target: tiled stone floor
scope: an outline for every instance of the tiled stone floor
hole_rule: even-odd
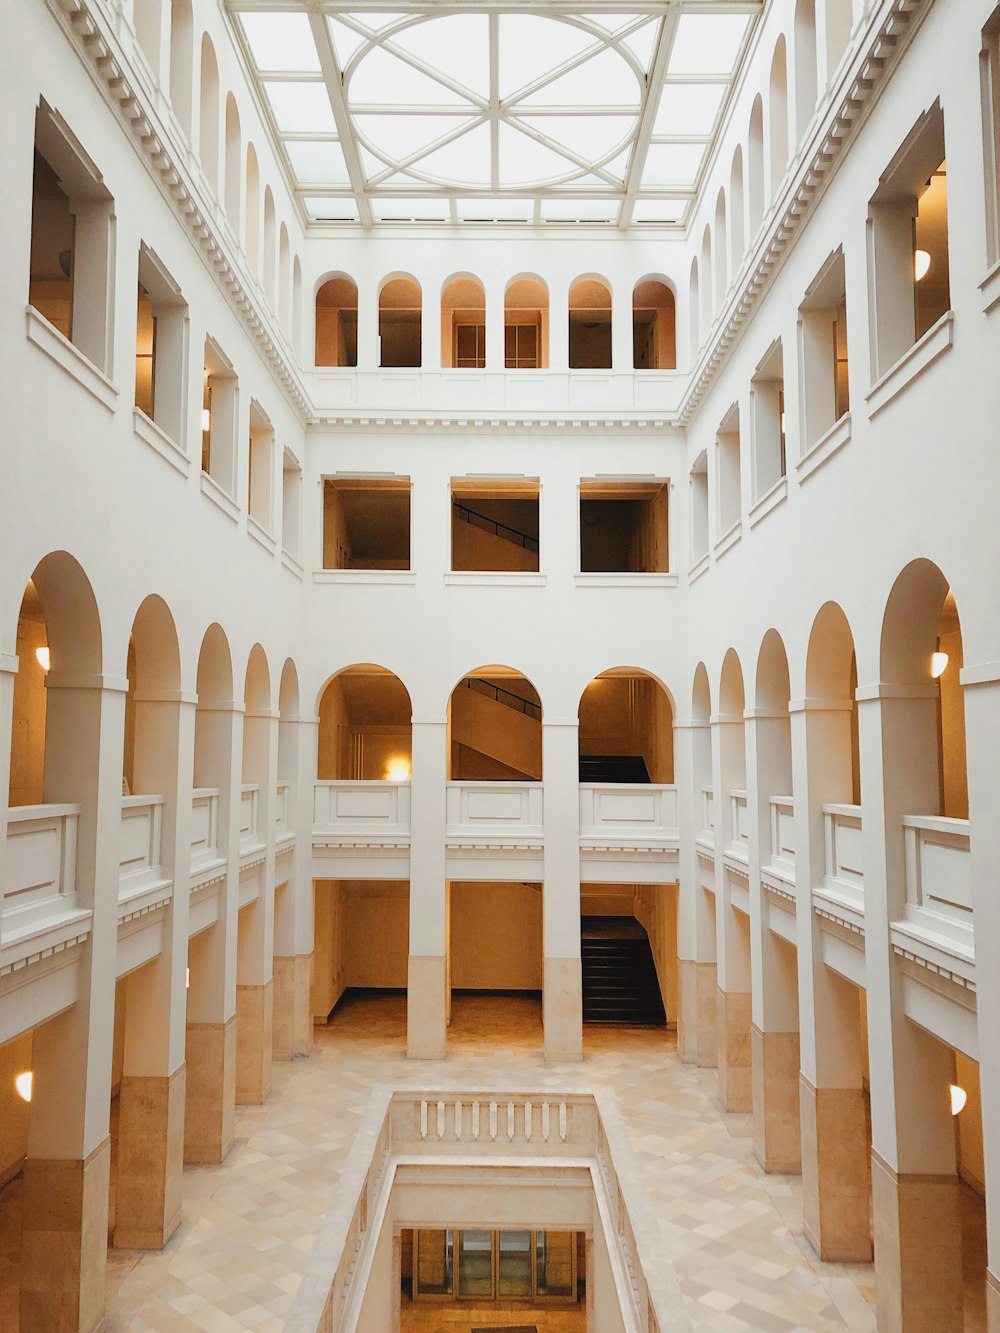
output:
[[[312,1058],[274,1066],[273,1090],[264,1106],[237,1109],[237,1142],[224,1165],[185,1169],[182,1225],[163,1252],[110,1251],[107,1330],[254,1330],[279,1333],[372,1089],[375,1085],[466,1079],[486,1089],[511,1084],[543,1090],[607,1087],[618,1097],[660,1226],[665,1255],[672,1259],[695,1327],[729,1333],[752,1329],[802,1333],[873,1329],[873,1269],[819,1263],[802,1235],[799,1180],[762,1174],[752,1158],[750,1117],[723,1114],[717,1096],[715,1073],[680,1064],[671,1037],[651,1030],[586,1029],[583,1065],[547,1065],[542,1062],[540,1008],[530,1001],[461,996],[455,1001],[447,1066],[405,1060],[405,1001],[395,995],[346,1000],[327,1029],[318,1029]],[[0,1193],[0,1329],[15,1331],[19,1211],[17,1182]]]
[[[526,1326],[536,1328],[538,1333],[586,1333],[586,1310],[583,1302],[573,1309],[555,1310],[536,1312],[513,1306],[507,1309],[413,1304],[404,1299],[401,1320],[401,1333],[468,1333],[472,1330],[485,1329],[509,1329],[513,1331]]]

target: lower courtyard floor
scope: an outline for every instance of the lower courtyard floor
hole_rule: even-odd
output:
[[[803,1235],[799,1178],[764,1174],[753,1157],[751,1117],[722,1111],[714,1070],[685,1066],[677,1058],[673,1034],[660,1029],[586,1028],[584,1064],[552,1065],[542,1062],[540,1008],[530,1000],[482,995],[455,996],[446,1065],[406,1060],[406,1001],[403,995],[348,993],[326,1027],[316,1027],[312,1057],[274,1065],[272,1091],[264,1105],[238,1108],[235,1145],[223,1165],[187,1167],[183,1176],[183,1221],[163,1252],[109,1251],[106,1330],[282,1330],[372,1090],[377,1086],[427,1085],[446,1071],[448,1084],[474,1083],[482,1089],[531,1088],[539,1092],[608,1089],[617,1097],[659,1226],[663,1263],[673,1263],[693,1326],[728,1333],[752,1329],[804,1333],[874,1329],[874,1268],[820,1263]],[[536,1322],[509,1308],[479,1311],[454,1307],[404,1308],[403,1329],[435,1333],[531,1326]],[[0,1193],[0,1328],[16,1331],[20,1192],[17,1180]],[[982,1273],[970,1275],[966,1330],[980,1328]],[[564,1333],[583,1324],[568,1318],[536,1325]]]

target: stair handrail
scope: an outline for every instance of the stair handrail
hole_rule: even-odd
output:
[[[464,683],[469,688],[492,697],[495,701],[509,707],[515,707],[519,711],[530,717],[540,719],[542,714],[541,705],[529,699],[481,678],[471,677],[466,677]],[[514,700],[515,704],[505,704],[506,699]]]
[[[511,526],[494,519],[457,501],[453,501],[453,509],[457,510],[461,519],[469,524],[474,525],[473,519],[493,530],[494,534],[508,540],[514,540],[527,550],[537,551],[539,543],[538,539]]]

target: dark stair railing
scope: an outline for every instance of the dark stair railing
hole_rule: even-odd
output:
[[[666,1026],[666,1016],[652,953],[647,935],[633,918],[622,921],[623,934],[616,934],[611,929],[588,934],[585,921],[581,946],[582,960],[583,1018],[585,1023],[594,1024],[638,1026]]]
[[[542,715],[541,705],[531,700],[481,678],[468,677],[463,682],[466,687],[480,693],[497,702],[536,720],[540,720]]]
[[[579,760],[579,782],[586,785],[602,785],[606,783],[650,783],[650,777],[644,758],[640,755],[601,755],[597,756],[581,754]]]
[[[508,525],[493,519],[458,502],[453,502],[453,508],[461,520],[490,532],[529,551],[537,552],[539,548],[538,538],[522,532]]]

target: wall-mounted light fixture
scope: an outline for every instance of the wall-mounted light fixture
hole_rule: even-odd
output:
[[[956,1116],[962,1111],[966,1104],[967,1100],[967,1091],[957,1085],[953,1084],[950,1087],[951,1115]]]
[[[202,412],[202,433],[209,433],[211,428],[211,413],[209,408],[204,408]]]
[[[916,249],[914,257],[914,273],[915,281],[920,282],[927,274],[931,266],[931,257],[928,251],[921,249]]]
[[[410,765],[406,760],[400,759],[393,759],[389,761],[387,776],[387,780],[395,782],[404,782],[409,781],[411,774]]]
[[[43,671],[48,672],[51,667],[51,656],[49,647],[45,644],[36,648],[35,653],[36,661]]]
[[[21,1073],[15,1077],[14,1083],[16,1091],[23,1101],[30,1103],[32,1099],[33,1083],[33,1072],[29,1070]]]
[[[950,658],[948,653],[938,650],[932,654],[931,663],[931,677],[936,680],[940,678],[948,666]]]

